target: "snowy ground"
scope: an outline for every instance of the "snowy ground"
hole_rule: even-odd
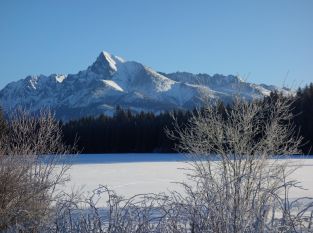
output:
[[[79,190],[87,192],[97,188],[100,184],[107,185],[121,195],[128,197],[140,193],[152,193],[166,192],[169,190],[182,190],[180,186],[174,182],[186,180],[185,171],[181,169],[187,167],[184,156],[175,154],[116,154],[112,155],[81,155],[73,160],[73,164],[69,171],[72,180],[63,187],[64,191]],[[291,178],[299,180],[307,190],[296,190],[291,193],[291,198],[306,196],[313,196],[313,159],[307,158],[300,158],[296,157],[291,159],[292,166],[301,164],[303,166],[294,172]]]

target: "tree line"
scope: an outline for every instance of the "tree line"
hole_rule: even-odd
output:
[[[129,110],[117,107],[114,115],[110,116],[102,115],[98,117],[85,117],[78,120],[72,121],[62,124],[64,138],[64,142],[69,145],[73,145],[75,142],[79,150],[83,153],[142,153],[165,152],[170,153],[175,151],[176,141],[168,138],[165,131],[166,129],[171,130],[174,126],[175,118],[180,128],[183,128],[191,117],[198,111],[194,110],[190,111],[179,110],[158,114],[142,112],[138,114],[134,114]],[[299,88],[295,96],[289,97],[293,103],[291,106],[291,110],[295,117],[293,118],[296,130],[303,138],[304,144],[301,148],[305,154],[312,153],[313,137],[313,83],[303,88]],[[218,106],[221,112],[232,107],[229,105],[225,105],[219,101]],[[270,98],[278,93],[272,93]],[[266,101],[266,97],[263,101]]]
[[[142,112],[138,114],[134,114],[129,110],[124,110],[118,107],[113,117],[102,115],[98,117],[86,117],[79,120],[71,121],[62,125],[65,143],[71,145],[76,143],[78,150],[84,153],[128,153],[161,152],[174,152],[174,141],[168,139],[165,132],[165,128],[171,129],[174,123],[174,117],[177,118],[182,125],[190,118],[192,112],[175,111],[172,113],[167,112],[156,115],[152,113],[146,113]]]

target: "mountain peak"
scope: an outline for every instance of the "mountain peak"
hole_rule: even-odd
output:
[[[122,63],[126,62],[120,57],[114,55],[106,51],[102,51],[99,55],[97,59],[98,61],[98,59],[107,61],[111,67],[117,67],[115,66],[119,63]]]
[[[117,68],[120,63],[124,63],[124,60],[121,58],[113,55],[108,52],[104,51],[102,51],[98,56],[96,60],[88,69],[97,74],[105,77],[113,75],[117,70]]]

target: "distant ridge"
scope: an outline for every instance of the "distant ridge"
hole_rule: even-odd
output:
[[[168,74],[156,71],[140,63],[133,61],[128,61],[104,51],[99,54],[99,55],[94,63],[85,70],[80,71],[76,74],[60,74],[29,76],[16,82],[11,82],[0,91],[0,102],[5,112],[7,112],[19,106],[27,107],[32,113],[38,111],[42,108],[49,108],[56,112],[58,118],[66,121],[72,119],[76,119],[85,116],[95,116],[101,114],[112,115],[115,110],[116,106],[129,109],[134,112],[147,111],[157,113],[178,108],[179,109],[188,109],[199,106],[209,99],[217,99],[227,102],[231,101],[234,95],[240,90],[240,95],[248,100],[269,95],[271,91],[278,90],[276,87],[262,84],[261,85],[245,82],[237,76],[231,75],[226,76],[218,74],[211,76],[207,74],[194,74],[186,72],[178,72]],[[287,89],[279,89],[279,90],[287,93],[291,91]]]

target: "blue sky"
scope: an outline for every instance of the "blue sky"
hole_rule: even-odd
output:
[[[226,0],[213,1],[207,0],[141,0],[83,1],[75,0],[33,1],[1,0],[0,5],[0,89],[9,82],[17,80],[31,74],[75,73],[91,64],[103,49],[128,60],[135,60],[163,72],[187,71],[197,73],[239,74],[251,82],[273,84],[281,86],[285,83],[290,86],[304,85],[313,81],[313,1],[309,0]]]

